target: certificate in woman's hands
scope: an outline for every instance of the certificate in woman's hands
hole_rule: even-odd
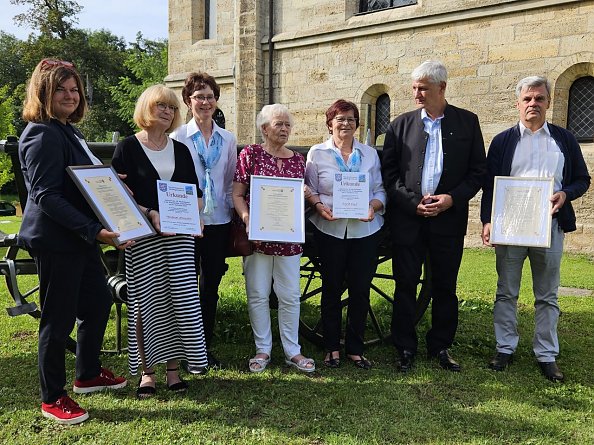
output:
[[[305,243],[304,215],[303,178],[285,178],[254,175],[250,180],[250,221],[248,238],[252,241],[264,241]]]
[[[538,178],[495,176],[494,186],[490,242],[495,245],[514,245],[538,247],[550,247],[552,217],[551,212],[552,205],[550,199],[553,193],[553,178]]]
[[[104,227],[110,231],[120,234],[115,240],[118,245],[128,241],[145,237],[156,233],[152,226],[140,210],[125,186],[111,166],[98,165],[94,166],[68,166],[67,171],[93,210]]]

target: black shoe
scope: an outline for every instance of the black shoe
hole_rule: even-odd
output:
[[[564,380],[564,376],[555,361],[550,362],[538,362],[540,368],[544,376],[549,380],[555,382],[561,382]]]
[[[415,353],[408,350],[398,351],[399,358],[396,361],[396,366],[399,371],[405,373],[411,370],[413,366],[415,357]]]
[[[358,355],[359,359],[354,359],[352,355],[348,355],[349,360],[353,363],[355,367],[366,370],[371,370],[372,366],[371,362],[362,355]]]
[[[136,390],[136,394],[137,398],[142,399],[149,398],[155,396],[156,392],[156,386],[151,386],[147,385],[143,386],[140,386],[142,382],[142,376],[151,375],[155,375],[154,371],[148,372],[143,371],[139,380],[138,386]]]
[[[437,359],[439,364],[443,369],[448,370],[454,372],[461,372],[461,367],[451,356],[448,349],[443,349],[433,356]]]
[[[513,354],[507,353],[497,352],[488,365],[489,368],[495,371],[504,371],[507,367],[513,360]]]
[[[220,369],[222,366],[220,361],[209,351],[207,351],[207,366],[190,366],[186,361],[182,361],[182,366],[188,373],[196,375],[204,375],[208,373],[209,369]]]
[[[335,369],[339,367],[340,365],[340,358],[338,357],[332,357],[333,352],[337,352],[339,351],[334,351],[332,352],[328,352],[323,362],[326,367]]]
[[[170,391],[175,392],[185,392],[188,388],[188,383],[183,380],[179,377],[180,381],[176,383],[169,385],[168,380],[168,373],[166,376],[167,386]],[[167,368],[166,371],[169,372],[177,372],[179,368],[177,367],[175,368]]]
[[[220,361],[216,358],[212,352],[208,351],[207,350],[207,355],[208,367],[211,369],[220,369],[222,366]]]

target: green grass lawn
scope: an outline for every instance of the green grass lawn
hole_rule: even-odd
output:
[[[90,413],[91,419],[80,426],[62,427],[41,417],[36,368],[36,337],[37,321],[25,315],[10,319],[4,311],[0,317],[0,444],[316,444],[594,444],[593,298],[562,295],[559,300],[562,311],[559,328],[561,346],[560,365],[566,376],[566,384],[551,384],[540,375],[531,351],[533,308],[529,273],[525,275],[519,309],[521,339],[514,364],[504,373],[494,373],[485,367],[495,349],[492,328],[492,304],[496,281],[493,252],[488,249],[468,249],[465,254],[459,280],[460,324],[453,355],[463,364],[461,374],[448,373],[423,357],[423,339],[415,370],[406,376],[394,371],[394,349],[386,344],[369,348],[366,354],[376,365],[367,373],[345,363],[337,370],[325,369],[321,362],[323,351],[303,340],[304,353],[318,359],[318,370],[310,376],[285,368],[276,329],[272,364],[262,375],[249,374],[246,363],[254,352],[239,259],[229,259],[230,269],[223,280],[216,336],[216,353],[226,366],[205,376],[186,376],[191,388],[186,395],[169,395],[164,383],[164,369],[160,369],[157,398],[140,401],[133,396],[137,377],[130,377],[130,384],[124,391],[75,397]],[[588,257],[566,255],[563,263],[562,286],[594,290],[594,262]],[[124,375],[127,371],[126,355],[103,355],[103,364]],[[383,299],[374,295],[373,302],[383,327],[389,326],[389,308]],[[115,346],[113,313],[105,340],[105,347]],[[303,312],[314,318],[318,310],[314,298],[304,303]],[[12,303],[5,286],[0,286],[0,305],[8,307]],[[67,354],[68,381],[73,380],[74,356]],[[377,280],[379,286],[391,295],[394,283],[387,280]],[[418,326],[421,340],[428,327],[427,315]],[[34,277],[22,277],[21,286],[32,287],[36,282]],[[389,264],[383,264],[381,270],[389,273]]]

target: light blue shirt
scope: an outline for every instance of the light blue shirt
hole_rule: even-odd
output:
[[[433,120],[427,113],[425,109],[421,109],[421,116],[425,131],[429,136],[425,153],[424,164],[422,174],[421,189],[423,196],[430,194],[434,194],[441,177],[443,169],[443,153],[441,133],[441,121],[443,115]]]

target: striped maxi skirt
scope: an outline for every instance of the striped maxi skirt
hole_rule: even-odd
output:
[[[142,366],[136,327],[138,322],[141,332],[145,363],[149,368],[156,364],[175,359],[184,359],[192,366],[207,366],[206,352],[194,256],[194,238],[186,235],[158,236],[139,240],[125,251],[128,301],[128,362],[130,374],[135,375]]]

